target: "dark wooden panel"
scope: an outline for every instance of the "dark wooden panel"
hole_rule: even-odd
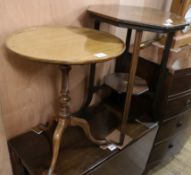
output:
[[[93,173],[89,173],[92,175],[102,175],[100,174],[109,175],[128,175],[126,174],[133,175],[141,175],[143,172],[148,159],[153,142],[153,138],[155,137],[157,130],[157,128],[154,129],[154,130],[143,137],[132,145],[125,149],[115,156],[108,161],[102,166],[98,167]]]
[[[143,175],[147,175],[147,174],[149,171],[150,170],[154,168],[159,165],[164,165],[170,162],[173,158],[171,155],[171,157],[169,156],[167,157],[164,158],[166,159],[161,159],[154,162],[151,162],[147,164],[145,171]]]
[[[162,159],[166,159],[173,156],[178,153],[182,148],[185,143],[189,137],[190,135],[190,129],[185,129],[184,131],[180,132],[174,136],[169,139],[164,141],[164,142],[157,144],[154,146],[149,159],[149,163],[152,163],[158,161]]]
[[[170,149],[172,149],[171,146],[171,140],[167,140],[169,141],[166,141],[158,145],[154,146],[153,150],[152,151],[149,159],[149,163],[151,163],[159,160],[164,158],[166,155],[170,153]]]
[[[145,171],[143,175],[147,175],[149,171],[150,170],[157,166],[158,165],[162,163],[162,159],[154,162],[152,162],[147,164]]]
[[[17,153],[10,147],[9,152],[12,166],[12,170],[14,175],[25,175],[24,172],[25,174],[25,170],[20,158],[19,157]]]
[[[161,141],[168,138],[169,137],[173,136],[173,135],[182,130],[188,128],[186,127],[191,127],[191,110],[187,111],[186,111],[175,116],[171,119],[166,121],[167,122],[163,122],[160,124],[160,128],[157,134],[156,141],[157,142]]]
[[[170,99],[168,99],[166,111],[166,115],[165,115],[164,119],[167,118],[171,117],[172,116],[185,110],[190,109],[191,105],[191,93],[185,93],[187,94],[183,94],[179,96],[176,96]]]
[[[158,137],[155,141],[155,145],[151,155],[148,166],[153,167],[163,161],[167,158],[173,157],[176,152],[175,150],[180,150],[181,148],[178,143],[184,144],[185,138],[189,136],[191,132],[185,132],[185,128],[187,128],[190,124],[191,112],[186,110],[191,110],[191,68],[186,69],[176,70],[173,73],[168,71],[168,75],[163,83],[158,101],[157,108],[153,111],[152,107],[153,97],[154,99],[153,93],[155,91],[159,73],[159,66],[143,58],[139,58],[139,63],[137,73],[137,75],[146,80],[149,87],[150,92],[143,96],[137,97],[136,101],[132,102],[131,114],[131,118],[141,118],[146,121],[150,121],[147,116],[151,117],[154,114],[158,114],[157,120],[160,120]],[[121,57],[121,58],[117,60],[116,69],[117,71],[121,71],[128,72],[129,68],[129,63],[130,59],[126,59],[125,57]],[[172,149],[167,147],[172,143],[176,145]],[[182,133],[184,136],[176,137]],[[181,142],[181,137],[183,138]],[[128,57],[130,58],[130,54]],[[159,142],[161,143],[159,146]]]
[[[183,69],[185,70],[180,70],[175,72],[174,77],[174,79],[172,83],[171,88],[169,92],[169,95],[172,95],[182,93],[185,91],[187,91],[191,89],[191,69]]]

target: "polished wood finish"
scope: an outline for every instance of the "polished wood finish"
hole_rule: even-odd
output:
[[[118,23],[119,26],[123,26],[128,28],[149,30],[158,30],[162,32],[166,31],[175,30],[179,30],[184,28],[184,26],[188,25],[186,21],[182,18],[181,18],[174,14],[156,9],[144,7],[127,6],[123,5],[94,5],[96,6],[91,6],[88,10],[90,13],[92,15],[103,20],[107,20],[114,23]],[[168,20],[169,19],[173,20],[172,21],[169,25]]]
[[[116,163],[116,168],[123,174],[125,175],[127,171],[132,172],[133,175],[141,175],[145,167],[148,157],[157,129],[156,125],[154,124],[152,130],[137,122],[127,123],[127,135],[133,139],[122,151],[117,149],[113,151],[106,150],[102,150],[87,139],[82,132],[79,127],[67,128],[63,136],[63,140],[61,143],[61,147],[55,172],[58,174],[74,175],[83,174],[94,174],[107,173],[108,175],[112,175],[116,173],[116,171],[110,171],[111,165]],[[30,175],[41,175],[46,168],[48,167],[51,160],[51,151],[49,143],[42,133],[39,135],[31,131],[29,132],[10,140],[9,144],[11,152],[15,153]],[[86,116],[86,118],[91,127],[92,131],[96,137],[101,139],[104,138],[115,129],[120,126],[120,122],[115,115],[105,108],[103,102],[97,106],[92,107],[86,110],[81,116]],[[47,135],[51,138],[54,130],[54,125],[47,131]],[[13,165],[18,162],[13,161]],[[30,143],[32,139],[33,144]],[[129,163],[125,164],[127,160]]]
[[[74,65],[72,64],[87,64],[108,61],[122,54],[125,48],[124,44],[121,40],[114,36],[110,34],[90,29],[71,27],[39,27],[35,28],[28,29],[14,34],[7,39],[6,44],[7,48],[13,52],[20,55],[32,60],[53,63]],[[98,55],[101,54],[101,56]]]

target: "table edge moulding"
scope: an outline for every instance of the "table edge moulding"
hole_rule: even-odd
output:
[[[79,27],[73,27],[51,26],[43,26],[41,27],[32,27],[19,32],[17,32],[8,37],[6,43],[6,47],[11,51],[25,58],[35,61],[45,62],[59,64],[77,65],[95,63],[108,61],[122,54],[124,50],[124,45],[121,39],[117,38],[113,35],[103,31],[97,32],[96,30],[85,28],[81,31]],[[68,41],[67,46],[63,44],[64,39]],[[75,33],[75,37],[66,37],[71,35],[71,33]],[[75,52],[73,48],[78,45],[78,47]],[[83,45],[79,45],[79,42],[83,42]],[[77,51],[81,49],[81,52],[77,54]],[[24,41],[27,37],[28,42]],[[38,40],[34,38],[37,36]],[[48,50],[50,52],[44,52]]]
[[[166,32],[183,29],[188,23],[187,21],[173,13],[163,11],[155,8],[145,7],[130,6],[124,5],[95,5],[89,7],[88,10],[91,16],[98,20],[113,24],[121,27],[137,29],[148,31],[161,32]]]

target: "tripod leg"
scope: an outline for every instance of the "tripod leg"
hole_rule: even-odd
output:
[[[67,119],[64,119],[60,118],[59,120],[53,136],[53,153],[50,167],[48,171],[48,175],[53,175],[53,174],[55,167],[58,156],[60,145],[61,140],[63,132],[67,125]]]
[[[105,140],[99,140],[95,139],[93,135],[91,133],[90,127],[88,122],[84,119],[75,117],[71,117],[71,126],[78,126],[82,128],[89,140],[90,140],[94,143],[100,145],[107,144],[107,141]]]

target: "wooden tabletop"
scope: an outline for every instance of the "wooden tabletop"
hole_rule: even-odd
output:
[[[6,41],[6,47],[13,52],[20,55],[32,60],[37,61],[53,63],[64,64],[86,64],[91,63],[102,62],[110,60],[120,55],[125,50],[125,46],[123,42],[118,38],[108,33],[102,32],[96,30],[84,28],[70,27],[53,27],[42,27],[30,28],[12,35]]]
[[[188,25],[186,21],[182,18],[174,14],[169,12],[165,12],[157,9],[145,7],[126,6],[124,5],[96,5],[94,6],[90,6],[88,10],[90,14],[103,20],[109,21],[107,22],[112,22],[117,23],[122,25],[125,24],[132,28],[142,28],[148,30],[157,30],[155,29],[167,31],[170,30],[180,30],[178,29],[184,28],[184,26]]]

